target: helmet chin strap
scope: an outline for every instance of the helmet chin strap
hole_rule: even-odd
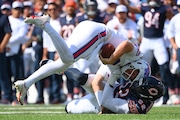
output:
[[[140,78],[139,81],[139,86],[141,86],[143,82],[143,78]]]

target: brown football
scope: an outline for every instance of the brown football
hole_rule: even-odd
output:
[[[101,49],[101,53],[100,53],[103,58],[109,58],[115,50],[115,48],[112,44],[108,43],[104,45],[103,45]]]

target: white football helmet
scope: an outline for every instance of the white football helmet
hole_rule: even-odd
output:
[[[126,66],[121,67],[120,72],[121,70],[121,76],[126,80],[128,80],[133,81],[138,80],[143,77],[150,76],[151,74],[151,70],[150,66],[146,61],[142,60],[138,60],[136,61],[135,61],[125,65]]]

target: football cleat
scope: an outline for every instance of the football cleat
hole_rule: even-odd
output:
[[[44,28],[44,25],[47,21],[48,23],[50,19],[49,15],[44,15],[39,17],[35,16],[28,17],[23,21],[26,23],[31,24],[35,24],[37,27]]]
[[[22,106],[24,103],[24,99],[27,93],[27,87],[26,89],[24,81],[17,81],[14,83],[16,90],[16,96],[18,101]]]

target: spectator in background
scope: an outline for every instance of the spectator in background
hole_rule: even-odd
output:
[[[115,14],[116,7],[119,5],[119,1],[117,0],[108,0],[108,5],[107,9],[101,14],[104,14],[105,18],[104,16],[104,22],[106,25],[108,21],[112,19]]]
[[[33,26],[32,35],[30,39],[31,39],[33,47],[33,49],[35,53],[35,58],[34,65],[35,69],[33,70],[37,70],[39,68],[39,64],[42,59],[43,49],[43,40],[42,36],[43,30],[35,26]],[[36,103],[39,104],[43,104],[44,102],[43,94],[44,86],[44,81],[42,80],[40,81],[35,84],[37,89],[38,97]]]
[[[21,46],[23,63],[24,71],[24,77],[26,78],[35,71],[34,64],[35,58],[34,54],[35,56],[35,51],[33,49],[32,44],[32,40],[30,39],[32,35],[33,27],[33,25],[28,25],[28,32],[25,38],[27,42],[26,42]],[[33,15],[33,3],[30,1],[24,1],[23,4],[23,9],[22,18],[25,19],[25,18]],[[27,100],[28,102],[28,99]]]
[[[30,44],[29,41],[27,42],[26,43],[22,45],[23,56],[24,64],[24,74],[25,78],[27,77],[34,72],[35,68],[34,70],[34,63],[35,59],[34,55],[35,53],[32,47],[32,41]],[[24,20],[25,18],[33,15],[33,5],[32,7],[33,3],[30,1],[27,1],[23,2],[23,16]],[[27,34],[27,40],[32,36],[33,26],[34,25],[28,25],[28,30],[29,30]]]
[[[168,105],[173,104],[177,104],[179,100],[179,104],[180,102],[179,98],[178,100],[178,95],[180,92],[178,92],[178,88],[180,87],[179,85],[178,74],[177,72],[173,70],[174,65],[176,65],[177,61],[176,57],[176,53],[172,47],[172,46],[168,37],[168,28],[170,21],[173,16],[169,16],[171,17],[168,17],[168,19],[166,19],[164,26],[164,38],[166,47],[169,53],[170,61],[170,69],[172,74],[173,80],[172,78],[169,82],[169,86],[168,90],[169,94],[169,100],[167,102]],[[178,12],[178,10],[176,4],[174,0],[164,0],[163,3],[163,4],[171,7],[173,11],[174,14],[177,14]]]
[[[84,1],[85,0],[78,0],[77,3],[77,12],[76,16],[82,16],[80,15],[84,14],[85,11],[83,7]]]
[[[32,38],[34,46],[33,49],[34,47],[35,55],[35,69],[36,71],[39,67],[39,64],[42,59],[43,49],[43,38],[42,36],[43,30],[35,26],[34,27],[32,35]],[[42,16],[45,12],[46,15],[47,13],[48,4],[46,4],[45,0],[36,0],[34,3],[34,15],[38,16]],[[44,104],[44,96],[43,91],[45,87],[45,81],[43,80],[36,82],[35,85],[37,89],[37,93],[38,95],[37,99],[36,104]]]
[[[53,75],[48,77],[50,84],[50,94],[49,92],[50,97],[49,100],[50,98],[50,103],[52,104],[56,104],[60,103],[60,83],[59,76],[57,75]],[[42,60],[46,60],[49,59],[54,60],[56,52],[56,50],[51,40],[51,39],[48,34],[44,31],[43,32],[43,53]],[[50,16],[51,20],[50,18],[50,23],[52,26],[56,31],[56,32],[60,33],[61,28],[60,21],[59,22],[60,15],[58,7],[59,7],[56,3],[52,2],[53,3],[48,3],[48,7],[47,12]]]
[[[41,16],[43,13],[43,8],[46,3],[46,0],[35,0],[34,3],[34,14],[38,16]]]
[[[128,39],[132,41],[132,42],[136,44],[138,43],[137,38],[138,31],[137,30],[137,25],[132,19],[128,18],[128,11],[126,6],[122,5],[118,5],[116,8],[116,13],[112,20],[110,20],[107,24],[107,26],[113,29],[115,29],[120,32],[127,36]]]
[[[76,25],[75,19],[76,13],[76,3],[72,0],[70,0],[66,2],[64,8],[65,12],[65,16],[60,17],[60,21],[61,27],[60,35],[66,40],[67,40],[69,36],[70,36]]]
[[[1,6],[1,10],[2,14],[8,15],[8,17],[11,13],[11,5],[6,3]]]
[[[23,64],[21,63],[20,63],[22,59],[21,49],[21,44],[26,43],[25,38],[28,31],[28,27],[27,24],[25,24],[21,16],[22,16],[23,5],[22,2],[16,1],[14,1],[12,5],[12,8],[11,13],[12,13],[9,17],[10,27],[11,25],[12,31],[12,35],[6,47],[7,66],[8,71],[8,75],[9,79],[13,78],[12,82],[13,81],[16,81],[18,79],[22,79],[23,76],[20,76],[20,66]],[[11,104],[16,105],[18,103],[15,97],[15,92],[13,92],[13,103]],[[24,70],[23,72],[21,71],[22,72],[21,74],[23,74]]]
[[[10,79],[8,79],[7,65],[6,50],[7,49],[5,49],[11,36],[11,32],[12,32],[9,22],[8,16],[5,15],[0,12],[0,83],[1,93],[2,93],[0,98],[1,98],[0,104],[11,104],[12,98],[12,85]],[[1,10],[5,9],[5,6],[1,6]]]
[[[60,18],[60,22],[61,28],[60,35],[65,39],[63,40],[67,40],[72,33],[72,32],[74,29],[76,25],[76,19],[75,21],[76,13],[76,6],[77,8],[76,2],[72,0],[69,0],[65,2],[64,11],[65,12],[65,16],[61,17]],[[66,85],[67,89],[67,93],[66,97],[67,95],[66,99],[67,98],[65,103],[71,101],[73,98],[73,92],[74,84],[71,80],[67,79],[63,79],[63,81]],[[60,75],[60,76],[62,80],[62,75]]]
[[[180,31],[179,21],[180,17],[180,13],[177,13],[170,21],[167,32],[168,37],[170,41],[174,51],[174,60],[177,60],[178,64],[178,68],[180,65],[180,41],[179,43],[180,39],[180,34],[179,29]],[[170,100],[172,101],[168,101],[169,103],[174,104],[180,104],[180,95],[179,97],[180,91],[180,84],[179,80],[178,80],[176,84],[176,90],[175,90],[173,95],[172,95]],[[177,1],[178,12],[180,12],[180,0]],[[179,77],[177,78],[179,79]]]

